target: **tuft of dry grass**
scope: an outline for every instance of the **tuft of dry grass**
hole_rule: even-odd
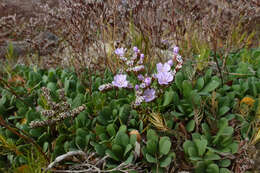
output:
[[[33,54],[38,52],[40,61],[33,60],[28,62],[41,64],[45,67],[56,66],[74,67],[80,76],[82,69],[88,68],[92,72],[108,67],[113,71],[116,67],[114,60],[113,51],[118,43],[122,46],[129,48],[137,45],[146,55],[149,59],[149,65],[153,66],[157,60],[162,61],[164,56],[169,56],[168,50],[174,45],[181,47],[181,54],[185,57],[189,58],[213,49],[219,52],[223,61],[222,71],[225,67],[227,52],[235,51],[244,48],[259,46],[260,27],[259,4],[256,0],[249,1],[243,0],[234,1],[214,0],[162,0],[152,1],[146,0],[142,1],[128,0],[121,1],[115,0],[83,1],[85,0],[66,0],[43,3],[43,1],[37,1],[28,5],[19,6],[20,0],[13,1],[15,2],[4,1],[0,3],[0,7],[6,9],[9,5],[19,8],[16,13],[10,8],[10,12],[3,13],[0,22],[0,40],[5,41],[7,38],[15,41],[22,40],[27,42],[34,51]],[[58,45],[55,45],[55,51],[51,51],[44,54],[39,53],[50,43],[34,41],[39,34],[47,31],[54,34],[59,38]],[[208,62],[209,55],[206,54],[197,59],[199,71],[208,66],[202,66]],[[32,54],[28,59],[35,59]],[[22,13],[29,10],[30,14]]]

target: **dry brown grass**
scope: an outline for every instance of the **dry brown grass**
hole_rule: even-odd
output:
[[[51,55],[51,61],[46,61],[45,63],[61,64],[60,61],[65,58],[73,60],[68,62],[78,69],[88,66],[94,69],[102,68],[109,64],[112,64],[111,52],[114,48],[115,42],[119,42],[129,48],[137,44],[153,62],[162,58],[161,50],[170,48],[174,44],[180,46],[184,57],[191,57],[195,54],[199,54],[204,47],[200,46],[205,44],[207,49],[218,49],[224,56],[226,52],[235,51],[244,47],[254,47],[259,46],[260,26],[259,27],[260,19],[259,15],[260,9],[259,1],[254,0],[250,1],[242,0],[234,1],[214,0],[162,0],[152,1],[146,0],[142,1],[128,0],[123,1],[113,0],[87,1],[79,0],[67,0],[57,1],[43,1],[39,0],[35,1],[29,0],[24,1],[18,0],[12,1],[2,0],[0,7],[0,16],[10,15],[16,13],[16,20],[12,21],[7,28],[0,21],[0,31],[6,35],[0,35],[0,39],[4,40],[8,37],[14,40],[21,40],[25,39],[30,40],[32,44],[35,44],[34,39],[39,33],[47,30],[55,34],[61,39],[59,48],[56,53]],[[41,48],[43,46],[33,45],[32,46]]]

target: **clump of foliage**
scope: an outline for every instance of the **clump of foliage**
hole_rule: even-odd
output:
[[[38,151],[30,157],[36,157],[50,164],[45,166],[50,172],[55,169],[68,170],[88,170],[94,172],[106,171],[131,172],[141,172],[150,171],[154,172],[179,171],[212,172],[222,173],[254,170],[253,158],[256,150],[253,145],[259,141],[260,79],[259,63],[254,61],[248,61],[244,51],[229,54],[229,60],[227,66],[229,72],[221,78],[217,69],[212,68],[198,72],[188,59],[183,62],[176,46],[172,52],[171,57],[168,61],[159,63],[154,67],[148,67],[142,63],[148,59],[135,47],[131,50],[121,48],[115,49],[118,71],[112,72],[107,68],[103,75],[98,72],[89,74],[87,69],[82,73],[84,77],[92,79],[91,85],[84,85],[75,72],[60,68],[44,70],[34,66],[28,66],[18,65],[3,72],[0,81],[0,124],[0,148],[2,153],[0,161],[8,163],[6,168],[10,165],[21,168],[31,168],[30,161],[26,156],[29,150]],[[246,52],[256,58],[259,58],[259,48]],[[137,66],[142,66],[140,71],[133,70]],[[139,103],[137,97],[141,97],[141,101]]]

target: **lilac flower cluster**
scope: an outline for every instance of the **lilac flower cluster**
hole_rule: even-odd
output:
[[[151,87],[152,82],[156,79],[159,85],[169,85],[174,79],[175,75],[182,67],[183,62],[182,58],[179,54],[179,48],[174,46],[173,53],[173,58],[169,60],[165,63],[159,63],[156,65],[157,73],[150,75],[141,73],[144,72],[145,68],[143,64],[144,56],[137,47],[133,47],[133,56],[129,59],[125,57],[126,49],[122,48],[115,49],[115,53],[119,58],[119,59],[125,62],[126,67],[125,72],[134,72],[140,84],[136,84],[134,88],[135,90],[136,98],[134,102],[134,106],[138,106],[143,102],[150,102],[154,100],[157,96],[155,89]],[[133,85],[127,81],[127,75],[122,72],[114,76],[114,80],[110,83],[102,85],[99,88],[100,91],[103,91],[114,88],[133,88]],[[173,71],[172,69],[172,65],[173,67],[175,60],[177,64]]]
[[[132,57],[133,58],[127,59],[125,56],[127,49],[123,48],[118,48],[115,50],[115,54],[119,57],[118,58],[124,62],[126,66],[125,71],[129,73],[130,72],[138,73],[145,70],[143,63],[144,58],[144,54],[141,54],[139,49],[136,47],[134,47],[133,50],[134,53]],[[122,72],[120,72],[120,73],[114,76],[114,81],[113,79],[112,83],[104,84],[99,87],[99,90],[102,91],[108,90],[114,88],[133,88],[133,86],[127,80],[127,75]]]

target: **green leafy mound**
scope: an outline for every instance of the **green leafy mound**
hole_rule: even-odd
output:
[[[106,163],[98,168],[107,170],[115,168],[120,164],[133,165],[129,168],[133,172],[144,170],[156,172],[195,170],[195,172],[224,173],[232,172],[236,169],[253,169],[253,165],[247,160],[252,158],[250,151],[246,146],[252,145],[259,129],[260,91],[260,64],[242,61],[242,52],[235,54],[231,53],[227,67],[229,74],[225,75],[223,82],[213,68],[203,71],[197,71],[187,61],[182,70],[177,72],[173,83],[167,88],[160,88],[165,91],[154,101],[150,103],[142,103],[137,109],[131,105],[136,96],[132,91],[120,89],[102,92],[97,89],[103,83],[112,82],[113,74],[107,70],[102,76],[98,73],[90,77],[92,82],[84,83],[78,78],[74,72],[62,69],[56,69],[42,70],[35,67],[16,66],[12,72],[1,77],[0,93],[0,105],[1,125],[4,123],[10,127],[0,126],[0,132],[1,139],[0,144],[0,163],[7,163],[6,168],[10,165],[18,166],[27,164],[26,155],[16,153],[22,153],[28,148],[38,146],[43,154],[49,159],[53,160],[59,156],[70,151],[78,150],[95,153],[95,157],[100,159],[106,157]],[[71,107],[65,111],[71,111],[83,105],[85,108],[72,117],[67,117],[56,123],[31,129],[30,124],[34,121],[44,121],[49,119],[41,113],[41,110],[53,110],[40,89],[45,86],[50,92],[50,100],[57,104],[62,102],[59,93],[60,89],[64,90],[66,101]],[[4,139],[17,146],[17,152],[5,149]],[[14,133],[11,129],[25,136],[24,138]],[[89,77],[86,69],[85,78]],[[72,164],[69,160],[65,165]]]

